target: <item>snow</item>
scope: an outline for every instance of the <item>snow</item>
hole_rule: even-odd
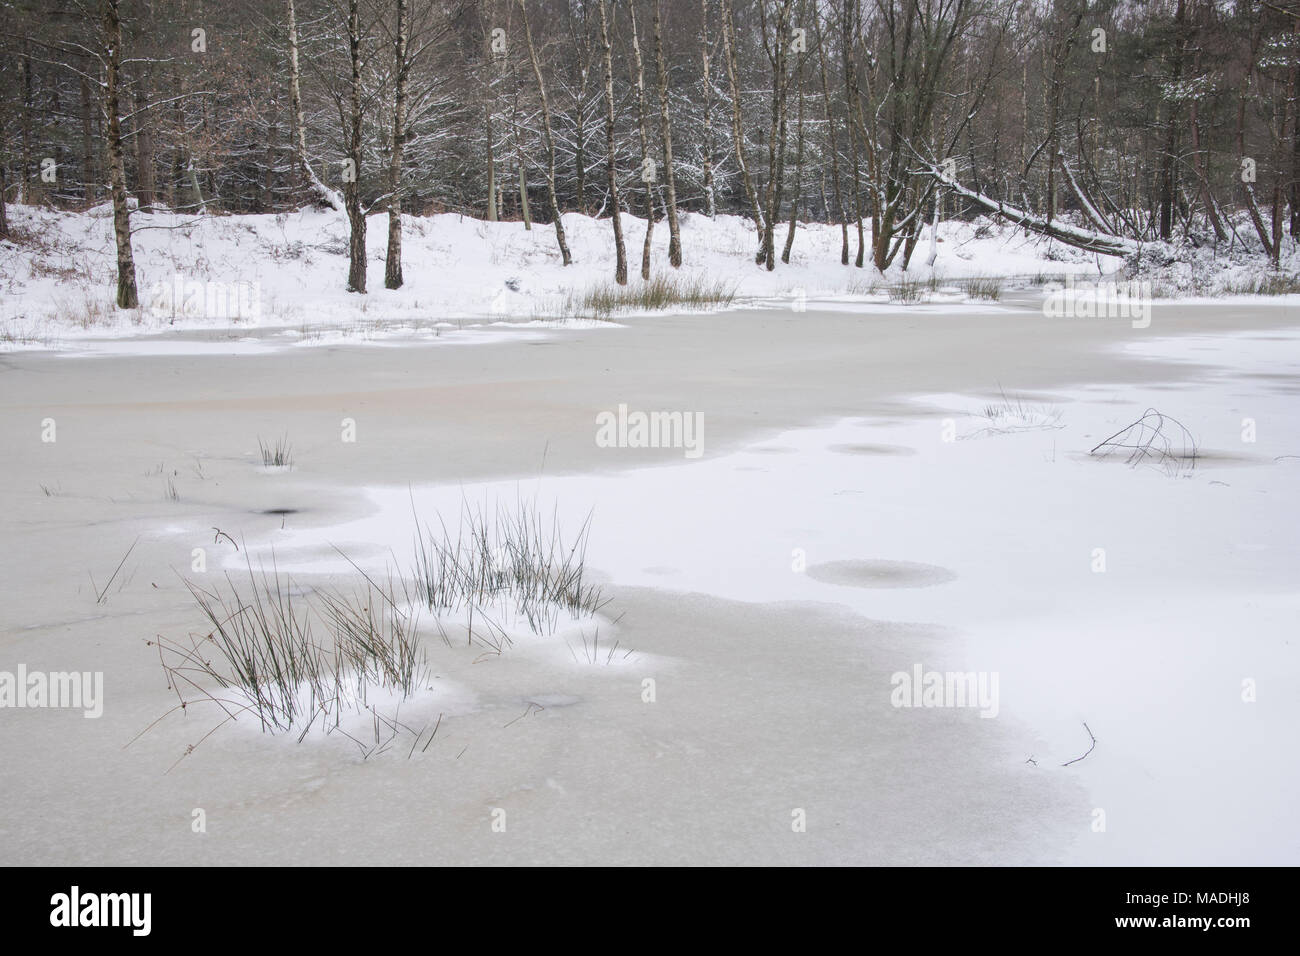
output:
[[[335,547],[376,571],[411,548],[411,513],[455,515],[465,500],[491,508],[524,494],[559,510],[562,525],[576,526],[595,509],[588,562],[618,585],[689,590],[743,602],[818,602],[844,605],[867,618],[940,624],[956,638],[946,661],[896,658],[897,671],[941,665],[1000,675],[1002,719],[1020,726],[1017,762],[1033,762],[1033,773],[1079,779],[1109,823],[1101,834],[1082,816],[1068,861],[1104,864],[1291,861],[1300,847],[1300,826],[1291,810],[1300,796],[1293,729],[1300,720],[1300,652],[1293,635],[1300,604],[1294,585],[1300,518],[1288,505],[1300,463],[1274,460],[1300,446],[1290,395],[1255,376],[1300,374],[1300,334],[1151,339],[1127,347],[1147,358],[1214,365],[1206,387],[1166,391],[1129,385],[1065,390],[1034,400],[1060,417],[1025,416],[1025,427],[992,428],[983,408],[998,400],[950,393],[915,397],[924,414],[903,423],[860,418],[785,432],[748,449],[701,462],[620,473],[422,487],[367,487],[365,517],[343,523],[276,532],[253,551],[298,574],[345,572]],[[1201,460],[1185,475],[1090,458],[1086,450],[1152,405],[1195,423]],[[899,574],[915,567],[944,573],[897,586],[848,582],[815,572],[837,562],[876,562]],[[1242,415],[1267,423],[1253,443],[1241,442]],[[1243,703],[1242,680],[1258,681],[1259,702]],[[1098,752],[1067,768],[1090,744],[1085,724],[1098,739]],[[807,555],[808,574],[791,570],[797,549]],[[1105,549],[1105,571],[1094,571],[1095,548]],[[947,419],[956,426],[954,442],[942,440]],[[861,692],[885,696],[890,688],[876,685]]]
[[[191,348],[187,345],[149,345],[150,337],[187,333],[232,354],[243,347],[227,339],[257,331],[261,345],[428,341],[489,343],[485,330],[565,329],[592,324],[572,313],[571,295],[613,282],[610,222],[570,213],[563,220],[575,264],[562,267],[551,225],[482,221],[454,214],[404,218],[403,260],[406,283],[399,291],[382,288],[387,218],[372,214],[367,228],[369,294],[346,293],[348,225],[342,213],[316,209],[271,215],[187,216],[166,211],[133,216],[133,244],[142,309],[123,312],[114,306],[115,265],[110,206],[82,214],[11,205],[11,222],[29,240],[0,244],[0,349],[119,350],[130,346],[102,346],[103,339],[138,339],[144,352]],[[970,301],[953,283],[967,276],[1022,276],[1111,273],[1121,263],[1045,242],[988,220],[939,223],[938,259],[931,269],[919,253],[904,276],[900,258],[887,275],[840,265],[839,226],[800,222],[790,263],[769,272],[753,264],[754,227],[743,217],[682,215],[683,279],[721,280],[736,291],[735,307],[774,302],[802,307],[809,301],[847,301],[870,309],[889,305],[885,284],[940,276],[939,305]],[[624,216],[632,287],[638,285],[643,218]],[[654,275],[667,274],[668,229],[661,224],[654,230]]]

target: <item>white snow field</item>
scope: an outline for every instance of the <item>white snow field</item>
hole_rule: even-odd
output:
[[[264,284],[258,323],[75,327],[43,310],[61,281],[12,275],[4,314],[35,323],[0,360],[0,438],[7,453],[0,491],[0,673],[102,673],[102,717],[71,707],[0,707],[6,774],[0,840],[7,863],[436,863],[1294,864],[1300,860],[1297,623],[1300,316],[1295,297],[1152,305],[1149,320],[1047,315],[1040,290],[1010,291],[995,305],[943,300],[905,307],[849,290],[835,258],[774,274],[735,270],[749,300],[728,311],[502,329],[485,316],[506,278],[519,278],[509,317],[527,321],[559,265],[520,266],[553,239],[543,227],[502,240],[466,219],[459,247],[447,216],[429,228],[468,264],[424,272],[408,263],[412,289],[360,299],[337,292],[338,257],[320,251],[315,273],[248,254],[259,235],[231,217],[201,230],[208,260],[240,254]],[[319,590],[408,578],[395,610],[415,616],[428,668],[408,696],[377,687],[343,719],[270,734],[248,710],[231,722],[193,686],[183,713],[160,665],[159,641],[182,644],[211,630],[187,586],[245,589],[249,566],[272,568],[300,607]],[[585,572],[609,603],[535,634],[507,597],[483,599],[470,631],[462,611],[432,614],[409,588],[416,522],[455,531],[464,508],[514,515],[523,500],[570,544],[587,524]],[[1133,461],[1089,452],[1154,409],[1164,417],[1169,456]],[[637,447],[636,416],[659,412],[682,424],[660,447]],[[329,241],[333,224],[314,213],[286,217],[287,242]],[[292,463],[267,465],[260,445],[287,442]],[[931,675],[956,675],[938,697],[925,692]],[[356,335],[367,308],[389,322]],[[1041,258],[999,273],[1049,271]]]
[[[404,287],[394,292],[383,288],[387,217],[372,214],[366,236],[369,255],[368,296],[346,293],[348,225],[341,213],[311,210],[273,215],[188,216],[166,212],[135,216],[133,242],[142,308],[125,312],[113,308],[116,263],[108,205],[83,214],[11,205],[11,221],[27,241],[0,244],[0,271],[6,290],[0,298],[0,349],[47,348],[113,350],[152,348],[172,352],[187,345],[149,340],[163,332],[221,332],[221,348],[240,353],[256,348],[326,345],[342,340],[484,342],[499,340],[503,323],[533,329],[584,324],[573,312],[572,296],[611,283],[613,256],[609,222],[571,213],[563,217],[575,264],[562,266],[552,226],[483,221],[456,214],[404,218]],[[834,296],[858,309],[889,307],[889,283],[936,280],[933,298],[949,305],[966,301],[962,279],[985,276],[1110,275],[1121,261],[1042,242],[989,221],[940,223],[935,267],[928,267],[929,227],[905,277],[900,257],[887,275],[840,266],[840,228],[817,223],[800,223],[790,263],[770,273],[753,267],[753,223],[737,216],[708,217],[687,213],[681,219],[686,262],[677,276],[687,283],[698,281],[734,293],[737,305],[774,304],[787,308]],[[644,221],[628,215],[625,220],[633,288],[638,285]],[[653,237],[656,274],[667,261],[668,229],[659,227]]]

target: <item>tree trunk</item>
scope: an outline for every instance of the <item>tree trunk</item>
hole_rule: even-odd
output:
[[[712,90],[710,72],[710,54],[708,24],[708,0],[701,0],[701,35],[702,69],[704,99],[703,114],[704,125],[703,166],[703,185],[707,216],[711,219],[716,218],[716,200],[712,157],[713,155]]]
[[[623,236],[617,178],[615,131],[615,114],[611,47],[608,23],[607,0],[598,0],[601,23],[606,108],[606,139],[608,184],[615,242],[616,259],[615,282],[620,285],[627,284],[627,271],[626,250]]]
[[[487,219],[491,222],[499,222],[499,203],[498,188],[496,182],[496,162],[494,154],[493,130],[491,105],[485,105],[486,158],[487,164]]]
[[[288,28],[290,76],[290,107],[295,159],[299,173],[304,183],[320,203],[336,211],[342,211],[344,205],[337,193],[322,182],[312,169],[308,160],[305,136],[305,127],[301,97],[298,46],[298,34],[296,18],[295,0],[286,0]]]
[[[32,65],[26,40],[24,39],[22,55],[18,58],[18,66],[21,95],[20,132],[21,151],[20,155],[19,202],[30,205],[34,204],[39,194],[39,186],[33,191],[32,162],[32,124],[33,102]]]
[[[537,83],[543,122],[544,145],[547,151],[547,192],[549,211],[556,233],[557,242],[564,267],[573,263],[567,243],[556,191],[556,154],[551,117],[545,82],[536,50],[523,0],[519,0],[521,17],[523,21],[528,52]]]
[[[831,174],[836,212],[836,218],[840,221],[842,242],[841,253],[841,265],[849,265],[849,243],[846,211],[842,196],[834,118],[832,114],[826,63],[825,45],[822,37],[819,13],[814,9],[814,22],[819,61],[821,86],[831,155]]]
[[[804,110],[803,75],[805,55],[801,54],[798,62],[796,88],[798,97],[796,151],[796,170],[788,230],[781,258],[783,263],[789,264],[795,234],[802,186],[802,175],[804,151],[804,126],[803,122]]]
[[[270,105],[267,132],[267,145],[264,170],[257,203],[258,211],[269,212],[275,205],[274,191],[275,171],[277,163],[278,128],[277,120],[278,114],[278,98],[273,98]]]
[[[527,171],[521,150],[517,154],[519,178],[519,194],[520,214],[526,231],[531,231],[532,222],[528,196]]]
[[[409,67],[407,60],[408,31],[407,14],[407,0],[396,0],[396,32],[394,54],[395,87],[389,184],[390,193],[388,203],[388,240],[385,267],[385,288],[396,289],[403,285],[402,254],[402,181],[404,144],[406,136],[406,104]]]
[[[141,85],[137,85],[134,98],[136,115],[135,123],[136,137],[137,183],[138,210],[143,213],[151,213],[153,204],[156,200],[156,183],[154,171],[154,146],[152,126],[148,119],[148,93]]]
[[[117,307],[125,309],[136,309],[139,304],[132,248],[119,110],[119,91],[122,36],[118,0],[103,0],[106,65],[105,110],[108,121],[107,148],[112,194],[114,230],[117,258]]]
[[[633,83],[636,91],[637,123],[639,136],[642,177],[645,193],[646,228],[644,235],[641,274],[643,280],[650,279],[651,265],[652,237],[655,223],[654,197],[653,192],[656,178],[653,174],[653,160],[649,157],[643,63],[640,47],[634,1],[629,6],[632,51],[634,55],[634,71]]]
[[[938,169],[931,169],[925,173],[956,194],[982,208],[1030,231],[1049,236],[1070,245],[1084,250],[1112,255],[1128,256],[1137,252],[1140,246],[1137,242],[1123,237],[1104,235],[1063,224],[1047,221],[1029,212],[1009,205],[962,186],[953,180],[946,179]]]
[[[361,206],[360,184],[362,153],[361,45],[359,8],[360,0],[349,0],[347,32],[351,73],[347,144],[351,168],[350,181],[345,182],[345,204],[350,226],[348,292],[366,293],[366,218]]]
[[[1177,192],[1176,181],[1176,156],[1179,112],[1178,107],[1177,90],[1182,78],[1183,55],[1186,15],[1185,0],[1178,0],[1176,9],[1174,34],[1175,46],[1172,59],[1171,76],[1175,95],[1169,98],[1167,124],[1164,147],[1161,157],[1159,173],[1160,190],[1159,205],[1159,236],[1167,241],[1172,237],[1175,197]]]
[[[669,111],[668,79],[662,40],[661,11],[661,0],[655,0],[654,11],[654,37],[660,107],[660,123],[663,154],[665,184],[667,195],[667,213],[670,233],[669,250],[669,261],[674,268],[681,267],[682,255],[675,186],[671,125]]]
[[[1264,251],[1271,259],[1274,255],[1273,244],[1268,230],[1262,219],[1254,193],[1253,185],[1244,179],[1243,170],[1246,158],[1245,147],[1245,120],[1247,101],[1255,82],[1255,67],[1259,59],[1259,48],[1262,36],[1262,27],[1257,22],[1252,29],[1245,81],[1239,93],[1236,126],[1236,139],[1238,158],[1238,165],[1236,174],[1241,181],[1242,191],[1246,200],[1248,214]]]
[[[580,214],[587,215],[586,150],[587,136],[586,95],[591,76],[590,34],[588,17],[591,5],[585,3],[581,6],[581,21],[575,21],[573,4],[564,3],[568,30],[578,69],[576,94],[574,100],[574,116],[575,136],[574,153],[577,207]]]
[[[855,18],[850,14],[849,5],[850,0],[843,0],[844,6],[841,25],[842,34],[846,103],[850,142],[850,162],[852,169],[852,189],[851,204],[856,223],[857,243],[855,267],[863,268],[865,243],[861,205],[861,178],[859,153],[860,123],[855,122],[855,112],[860,116],[861,107],[854,66],[856,29]],[[857,10],[857,0],[852,0],[854,12]],[[876,232],[873,219],[873,241]]]
[[[189,154],[186,168],[193,199],[193,207],[201,214],[206,214],[206,206],[194,162],[192,153]]]
[[[582,76],[578,91],[576,109],[576,132],[575,155],[576,190],[578,203],[578,211],[583,214],[587,213],[585,168],[586,162],[586,116],[584,102],[589,71],[585,65],[582,69]]]
[[[80,81],[82,116],[82,132],[83,196],[87,202],[92,202],[97,198],[98,192],[97,186],[99,177],[96,169],[93,127],[92,99],[88,80],[83,76]]]
[[[787,85],[786,68],[790,0],[780,0],[780,6],[773,11],[776,17],[770,54],[773,82],[771,106],[771,120],[768,145],[769,162],[768,181],[765,196],[766,203],[760,260],[769,272],[775,269],[774,231],[780,208],[784,173],[784,160],[786,133],[786,107]]]
[[[764,232],[763,218],[756,189],[753,184],[744,155],[744,142],[742,128],[742,105],[736,64],[735,49],[734,18],[731,0],[722,0],[722,31],[724,50],[732,100],[732,124],[733,144],[745,194],[749,204],[757,235],[761,243]]]
[[[1217,240],[1221,242],[1228,238],[1228,234],[1222,222],[1210,187],[1206,157],[1201,145],[1198,109],[1198,98],[1194,96],[1189,101],[1189,132],[1194,164],[1199,182],[1201,197],[1206,209],[1206,216],[1211,225]],[[1199,44],[1193,68],[1194,73],[1199,77],[1201,53]]]
[[[1292,166],[1290,197],[1290,232],[1293,242],[1300,240],[1300,71],[1293,65],[1293,80],[1291,96],[1292,108]],[[1300,18],[1295,18],[1293,30],[1293,37],[1300,42]]]

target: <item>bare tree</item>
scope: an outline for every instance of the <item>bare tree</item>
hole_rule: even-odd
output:
[[[855,265],[860,269],[864,264],[864,235],[861,199],[862,194],[859,143],[863,142],[867,150],[869,163],[874,165],[873,139],[867,138],[863,125],[863,106],[855,67],[856,51],[856,39],[860,32],[860,15],[859,0],[841,0],[841,28],[843,69],[849,130],[851,177],[852,186],[851,204],[856,224],[857,242]],[[873,237],[879,206],[873,202]]]
[[[385,288],[396,289],[403,285],[402,262],[402,175],[403,151],[406,135],[406,101],[409,78],[407,0],[395,0],[396,20],[394,42],[394,100],[391,145],[388,210],[389,220],[385,272]]]
[[[139,303],[131,241],[130,217],[125,175],[120,117],[120,70],[122,59],[122,36],[119,0],[103,0],[103,56],[106,72],[104,108],[108,119],[107,148],[112,196],[114,229],[117,258],[117,307],[125,309],[137,308]]]
[[[670,233],[669,252],[669,261],[674,268],[681,267],[682,255],[676,193],[672,140],[672,129],[669,111],[669,86],[662,39],[662,23],[661,0],[654,0],[654,39],[660,109],[660,130],[663,153],[664,175],[667,194],[667,213]]]
[[[832,113],[832,104],[827,73],[827,56],[824,39],[821,28],[821,18],[815,3],[813,11],[813,22],[818,55],[820,78],[831,165],[831,176],[835,206],[835,214],[841,226],[841,264],[848,265],[849,259],[849,244],[847,218],[841,190],[838,146],[836,135],[836,123]]]
[[[722,31],[724,51],[732,101],[732,124],[733,144],[737,165],[740,172],[743,186],[760,243],[760,257],[762,253],[761,243],[764,235],[764,219],[756,190],[753,184],[745,157],[741,94],[737,72],[735,44],[735,24],[731,0],[722,0]]]
[[[547,153],[546,177],[549,212],[553,220],[558,245],[564,266],[571,265],[572,259],[567,243],[556,191],[556,153],[551,116],[544,77],[524,5],[526,0],[519,0],[521,18],[523,22],[528,52],[536,79],[542,115],[544,140]]]
[[[631,46],[633,53],[632,80],[636,93],[637,126],[640,146],[641,177],[643,181],[646,219],[642,256],[641,275],[643,280],[649,280],[651,269],[652,236],[655,223],[654,192],[655,181],[654,160],[649,157],[643,60],[641,55],[635,1],[628,4],[630,20]]]
[[[346,144],[349,174],[345,178],[344,199],[350,226],[348,292],[366,293],[367,268],[366,249],[366,216],[361,204],[362,137],[362,74],[360,0],[348,0],[347,39],[350,66],[349,109],[346,121]]]
[[[701,46],[704,136],[703,153],[703,188],[705,199],[705,211],[708,218],[714,219],[716,215],[716,200],[713,161],[713,129],[712,114],[713,92],[710,70],[709,11],[709,0],[701,0]]]
[[[780,209],[783,182],[786,138],[788,78],[786,66],[788,58],[790,27],[790,16],[793,0],[774,0],[772,7],[772,29],[770,37],[767,28],[768,15],[765,4],[759,4],[764,45],[772,70],[771,120],[768,141],[768,178],[765,194],[764,224],[759,259],[769,272],[775,268],[774,232]]]
[[[289,61],[290,109],[295,160],[300,175],[320,203],[336,211],[342,211],[344,205],[335,191],[329,188],[320,180],[312,169],[307,154],[305,125],[300,83],[299,50],[299,38],[295,5],[295,0],[286,0],[289,47]]]
[[[626,250],[622,228],[617,173],[612,55],[606,0],[598,0],[599,5],[606,106],[606,137],[609,202],[611,210],[616,257],[615,282],[620,285],[627,284],[627,269]]]
[[[791,199],[790,215],[787,234],[781,258],[783,263],[789,264],[795,234],[801,196],[803,166],[804,160],[804,66],[806,55],[806,49],[799,52],[795,83],[798,100],[797,112],[796,157],[794,187],[794,193]]]

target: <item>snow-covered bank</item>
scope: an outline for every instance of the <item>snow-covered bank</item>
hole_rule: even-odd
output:
[[[14,205],[9,212],[20,241],[0,245],[0,348],[76,345],[77,340],[202,330],[280,329],[286,334],[276,344],[314,344],[343,337],[380,341],[395,334],[428,338],[488,322],[573,321],[575,296],[610,282],[614,269],[609,222],[571,213],[563,218],[575,264],[562,267],[552,227],[538,223],[529,232],[518,222],[489,223],[454,214],[406,218],[403,248],[406,285],[395,292],[383,288],[386,218],[373,214],[368,231],[369,294],[347,294],[347,221],[341,214],[311,210],[283,214],[195,217],[161,212],[133,216],[133,240],[142,308],[127,312],[114,308],[115,263],[111,223],[106,206],[81,214]],[[897,263],[887,275],[840,265],[840,228],[823,224],[799,224],[790,262],[769,273],[753,263],[753,224],[739,217],[686,214],[681,221],[685,265],[676,273],[667,264],[668,229],[660,224],[654,231],[654,272],[733,287],[736,304],[775,303],[797,310],[811,302],[834,297],[860,306],[889,305],[888,286],[905,280],[947,289],[946,305],[970,301],[962,280],[987,276],[1037,277],[1073,273],[1094,277],[1118,269],[1119,260],[1088,255],[989,221],[940,223],[935,266],[928,268],[928,228],[905,276]],[[633,285],[639,284],[639,255],[645,220],[625,217]]]

